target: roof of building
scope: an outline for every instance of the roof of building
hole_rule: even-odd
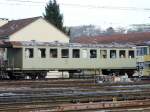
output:
[[[92,43],[90,44],[99,43],[136,43],[136,44],[150,41],[150,32],[138,32],[134,33],[122,34],[117,34],[104,36],[88,37],[80,37],[73,39],[73,42],[80,43],[85,43],[83,44]]]
[[[0,27],[0,37],[6,37],[11,35],[23,28],[33,22],[42,17],[33,17],[31,18],[21,19],[17,20],[7,21],[9,22]]]

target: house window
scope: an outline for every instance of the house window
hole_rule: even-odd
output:
[[[33,48],[26,48],[25,51],[25,57],[28,58],[33,58],[34,54],[34,52]]]
[[[50,49],[50,58],[57,58],[58,54],[58,53],[57,49]]]
[[[110,58],[115,59],[116,57],[116,50],[110,50]]]
[[[121,58],[125,58],[126,54],[125,56],[125,50],[120,50],[119,53],[119,57]]]
[[[44,48],[39,48],[38,51],[38,56],[41,58],[46,58],[46,49]]]
[[[80,50],[78,49],[73,49],[72,52],[72,57],[75,58],[80,58]]]
[[[139,48],[137,48],[137,56],[141,56],[141,49]]]
[[[142,48],[138,48],[137,51],[137,55],[140,56],[147,55],[148,53],[148,48],[146,47],[140,47]]]
[[[107,58],[107,50],[100,50],[100,54],[101,58]]]
[[[88,58],[88,51],[85,49],[83,49],[82,52],[82,57],[84,58]]]
[[[134,58],[135,56],[134,55],[134,51],[129,51],[129,58]]]
[[[69,58],[69,49],[62,49],[61,52],[61,57],[64,58]]]
[[[148,69],[150,69],[150,63],[148,62],[144,62],[143,68]]]
[[[4,48],[0,48],[0,59],[3,59],[5,55],[5,49]]]
[[[90,50],[90,58],[97,58],[97,50]]]

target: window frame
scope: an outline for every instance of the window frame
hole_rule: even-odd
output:
[[[97,56],[97,49],[91,49],[89,50],[90,56],[89,55],[90,59],[94,59],[97,58],[98,56]],[[91,51],[95,51],[95,54],[92,54],[92,52]],[[94,52],[93,53],[94,53]]]
[[[108,58],[107,53],[108,51],[105,49],[100,49],[100,58],[103,59],[107,59]],[[102,55],[104,54],[102,52],[106,53],[106,55]],[[105,56],[107,57],[104,57]]]
[[[61,58],[69,58],[69,48],[63,48],[65,49],[61,49]],[[66,50],[67,51],[67,55],[66,56],[64,55],[63,57],[63,50]]]
[[[119,58],[126,58],[126,50],[121,50],[119,50]],[[123,54],[124,57],[121,57],[122,55],[121,56],[122,52],[121,54],[122,51],[124,52],[124,56]]]
[[[40,55],[38,54],[39,57],[40,58],[43,58],[41,59],[46,58],[46,48],[38,48],[38,53],[40,52],[39,51],[41,52]],[[44,52],[43,53],[43,51],[44,51]]]
[[[81,57],[80,54],[80,49],[72,49],[72,58],[80,58]],[[77,55],[73,54],[76,52],[74,51],[77,51]]]
[[[87,59],[88,58],[88,49],[82,49],[82,57],[83,59]],[[85,51],[87,51],[85,52]],[[84,53],[85,53],[85,54]]]
[[[58,58],[58,48],[50,48],[49,51],[49,57],[52,58]],[[51,55],[51,50],[56,50],[56,57]]]
[[[34,58],[34,48],[26,48],[24,49],[25,53],[25,58],[31,59]],[[27,54],[27,49],[28,51],[28,57]],[[31,56],[31,54],[32,54],[32,55]]]
[[[117,50],[110,50],[110,59],[116,59],[117,57]],[[114,54],[115,52],[115,56],[114,58],[112,54],[113,52],[114,51],[115,51]],[[112,52],[112,53],[111,53],[111,52]]]
[[[128,53],[128,57],[130,58],[132,58],[130,59],[135,58],[135,50],[129,50]],[[133,52],[133,58],[132,56],[130,57],[130,52]]]

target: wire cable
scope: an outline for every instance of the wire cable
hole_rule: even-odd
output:
[[[77,4],[73,4],[59,3],[60,6],[76,7],[84,8],[93,9],[101,9],[116,10],[121,10],[136,11],[150,11],[150,8],[145,8],[131,7],[119,7],[109,6],[105,6],[91,5],[87,5]],[[46,2],[36,2],[38,1],[34,2],[36,1],[22,0],[4,0],[8,2],[6,3],[1,3],[4,4],[8,5],[6,4],[11,5],[26,5],[23,3],[28,3],[28,5],[33,6],[38,6],[48,3]]]
[[[47,2],[39,2],[35,1],[23,0],[6,0],[4,1],[11,2],[16,2],[29,3],[33,3],[42,4]]]

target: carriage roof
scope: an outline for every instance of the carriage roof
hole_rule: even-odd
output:
[[[30,46],[42,46],[47,47],[45,46],[54,47],[67,47],[71,48],[69,47],[75,48],[73,47],[84,48],[133,48],[137,46],[133,44],[120,44],[116,43],[106,44],[88,44],[72,43],[67,43],[51,42],[45,42],[29,41],[0,41],[0,47],[6,48],[10,47],[15,48],[20,48]]]

